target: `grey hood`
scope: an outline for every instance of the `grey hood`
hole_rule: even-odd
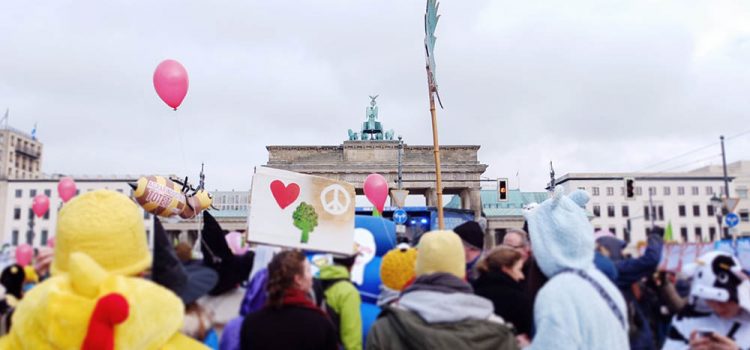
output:
[[[398,307],[411,311],[417,314],[428,323],[460,322],[466,320],[487,320],[494,317],[494,306],[490,300],[474,295],[471,286],[466,282],[452,275],[444,273],[436,273],[419,277],[414,284],[405,290],[398,303]],[[494,319],[501,322],[501,319]]]

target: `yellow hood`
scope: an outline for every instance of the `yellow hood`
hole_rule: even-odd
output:
[[[178,333],[183,321],[184,307],[180,299],[171,292],[149,281],[142,279],[109,274],[90,257],[82,253],[73,253],[70,258],[70,272],[53,277],[38,285],[29,292],[19,304],[13,316],[11,332],[0,340],[0,349],[80,349],[87,334],[90,319],[98,300],[102,297],[111,293],[121,294],[127,301],[129,309],[127,320],[114,327],[115,349],[206,349],[203,345]]]

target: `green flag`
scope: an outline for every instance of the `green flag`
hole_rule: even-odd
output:
[[[668,242],[671,241],[673,241],[673,231],[671,223],[671,221],[669,221],[667,227],[666,227],[663,239]]]

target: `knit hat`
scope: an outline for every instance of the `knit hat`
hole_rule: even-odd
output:
[[[423,235],[420,240],[418,247],[418,251],[415,266],[415,271],[418,276],[440,272],[452,274],[462,279],[465,278],[466,268],[465,256],[461,240],[457,234],[452,231],[432,231]]]
[[[719,251],[713,251],[703,255],[694,262],[685,268],[685,272],[692,272],[693,279],[691,287],[690,295],[693,300],[698,299],[711,300],[721,302],[725,302],[732,301],[737,303],[745,310],[750,312],[750,283],[742,271],[742,267],[738,259],[725,252]]]
[[[400,291],[405,287],[408,282],[415,278],[415,266],[417,255],[417,249],[410,247],[406,244],[402,243],[395,248],[389,251],[382,257],[380,269],[380,275],[382,283],[387,287],[393,290]]]
[[[462,241],[471,246],[477,249],[482,250],[484,246],[484,232],[481,227],[480,224],[474,221],[468,221],[454,228],[453,231],[460,237]]]
[[[55,256],[50,270],[53,275],[69,271],[69,256],[75,252],[82,252],[89,256],[110,273],[122,275],[136,275],[150,267],[152,259],[147,244],[142,211],[131,199],[117,192],[108,190],[96,190],[77,196],[63,206],[58,218],[55,251]]]

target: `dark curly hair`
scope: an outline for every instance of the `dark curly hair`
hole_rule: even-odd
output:
[[[293,287],[295,280],[295,276],[304,274],[304,262],[306,258],[304,254],[298,251],[284,251],[274,256],[268,266],[268,280],[266,288],[267,292],[267,297],[266,306],[273,308],[280,308],[283,304],[284,295],[287,290]]]

